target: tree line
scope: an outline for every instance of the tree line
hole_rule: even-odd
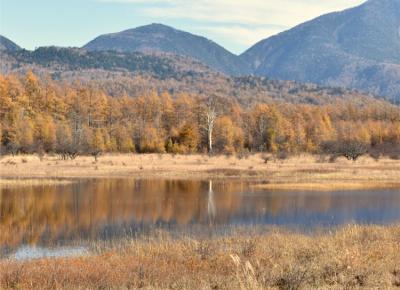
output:
[[[270,152],[280,155],[295,154],[303,152],[342,155],[354,160],[361,154],[369,152],[375,156],[383,154],[399,156],[400,136],[400,111],[399,107],[383,102],[361,105],[345,100],[322,105],[294,104],[287,102],[240,104],[233,98],[221,97],[217,95],[202,97],[183,92],[173,97],[167,92],[150,91],[138,97],[131,97],[127,95],[112,97],[104,91],[89,84],[56,82],[48,78],[39,78],[30,71],[23,78],[10,75],[0,75],[0,120],[1,154],[36,153],[55,153],[65,158],[73,158],[80,154],[90,154],[96,157],[104,152],[170,153],[179,154],[202,153],[242,154],[249,152]]]

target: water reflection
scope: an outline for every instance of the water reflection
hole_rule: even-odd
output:
[[[18,260],[27,260],[45,258],[68,257],[73,257],[80,256],[88,254],[88,250],[83,247],[69,247],[49,248],[22,246],[15,253],[11,255],[11,258]]]
[[[208,200],[207,205],[208,216],[210,224],[213,224],[214,221],[216,216],[216,208],[215,204],[214,197],[213,185],[211,180],[209,180],[209,186],[207,200]]]
[[[179,181],[157,180],[127,180],[106,179],[102,180],[88,180],[66,185],[30,187],[22,189],[3,188],[0,192],[0,250],[3,254],[24,245],[50,246],[55,245],[76,245],[83,241],[91,241],[101,239],[110,239],[128,234],[143,233],[153,228],[187,231],[195,227],[216,227],[237,224],[246,225],[269,224],[309,228],[316,226],[333,226],[351,222],[364,223],[391,223],[400,220],[400,192],[395,190],[339,192],[324,193],[314,192],[251,192],[246,183],[227,181]]]

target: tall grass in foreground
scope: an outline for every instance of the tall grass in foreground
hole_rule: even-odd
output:
[[[202,239],[186,238],[177,240],[164,233],[160,233],[154,236],[132,240],[127,239],[112,246],[98,246],[95,254],[77,258],[49,259],[21,262],[9,261],[0,261],[0,289],[135,289],[139,288],[152,289],[333,289],[352,289],[357,288],[376,289],[394,289],[400,287],[400,225],[385,227],[352,225],[333,232],[308,235],[280,230],[274,230],[266,234],[247,234],[239,233],[212,239]]]

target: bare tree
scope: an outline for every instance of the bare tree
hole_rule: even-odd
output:
[[[331,160],[335,160],[337,157],[342,156],[350,160],[356,161],[360,157],[368,152],[368,145],[360,141],[356,140],[342,140],[338,141],[331,141],[325,142],[321,144],[321,148],[322,152],[331,154]]]
[[[213,138],[212,138],[216,117],[217,119],[217,114],[215,105],[212,99],[210,99],[207,104],[204,110],[204,124],[202,124],[201,129],[202,127],[205,131],[207,135],[208,151],[210,153],[212,153],[213,147]]]
[[[340,149],[340,153],[349,160],[351,160],[356,161],[358,158],[367,153],[368,149],[367,145],[365,143],[355,140],[348,140],[343,143]]]

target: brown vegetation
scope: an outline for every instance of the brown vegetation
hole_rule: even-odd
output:
[[[38,179],[29,179],[25,178],[23,179],[16,178],[12,179],[0,179],[0,188],[15,187],[19,187],[36,186],[41,185],[39,186],[54,185],[63,185],[68,184],[72,182],[71,180],[63,179],[44,179],[46,178]]]
[[[379,161],[365,155],[356,162],[350,161],[343,157],[339,158],[334,161],[319,156],[307,155],[301,155],[284,159],[279,159],[273,155],[257,154],[242,156],[228,156],[149,154],[122,154],[120,155],[103,155],[96,161],[91,157],[80,156],[73,160],[63,160],[56,156],[38,156],[34,155],[6,156],[0,159],[0,178],[46,178],[88,178],[92,177],[135,178],[193,179],[215,179],[236,178],[263,183],[264,187],[275,188],[288,188],[288,183],[293,188],[299,185],[299,189],[310,188],[314,185],[317,188],[347,189],[368,188],[400,187],[400,161],[382,157]],[[3,180],[0,184],[8,182]],[[25,184],[22,180],[21,185]]]
[[[310,236],[278,230],[272,230],[264,234],[259,233],[247,234],[239,232],[231,236],[209,239],[189,239],[174,240],[163,233],[159,233],[149,238],[122,241],[115,247],[109,248],[100,246],[96,249],[97,254],[74,258],[45,259],[21,262],[11,261],[0,261],[0,288],[5,289],[158,289],[352,289],[356,288],[377,289],[394,289],[400,286],[400,227],[356,226],[348,226],[343,229],[328,233],[314,234]]]
[[[323,87],[309,83],[300,83],[293,81],[273,80],[265,77],[247,76],[238,77],[228,76],[214,71],[191,58],[169,54],[149,53],[151,54],[112,52],[113,51],[91,52],[75,48],[41,47],[32,52],[24,50],[13,52],[0,50],[0,71],[5,74],[14,74],[23,75],[30,70],[42,77],[50,77],[64,83],[72,83],[78,81],[90,86],[99,87],[110,95],[118,97],[125,95],[136,97],[145,95],[150,91],[168,91],[174,96],[184,93],[205,97],[216,95],[236,99],[242,104],[277,101],[282,102],[314,104],[324,104],[339,100],[346,100],[356,104],[379,103],[376,99],[361,92],[353,90],[335,87]]]
[[[150,153],[166,153],[182,154],[207,152],[244,155],[250,152],[264,152],[273,153],[282,159],[291,154],[321,152],[356,160],[359,156],[369,152],[379,159],[381,154],[400,159],[400,111],[398,107],[382,101],[375,101],[370,104],[360,104],[348,101],[336,101],[321,106],[283,103],[263,103],[239,104],[234,98],[220,97],[216,95],[207,98],[181,93],[173,97],[169,92],[151,91],[135,98],[127,96],[112,97],[100,89],[79,84],[69,85],[57,83],[49,79],[40,79],[32,73],[28,73],[24,79],[11,76],[0,76],[0,89],[1,153],[19,154],[24,153],[56,153],[64,159],[73,159],[80,154],[93,155],[96,159],[103,153],[127,152]]]

